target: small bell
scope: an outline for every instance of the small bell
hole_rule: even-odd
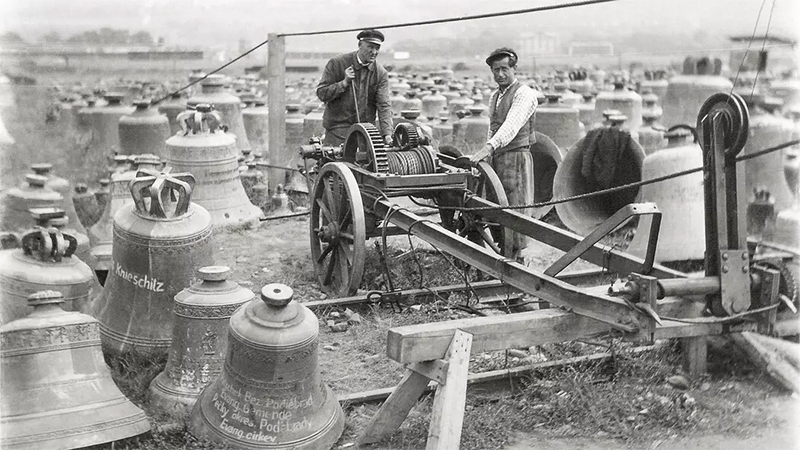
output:
[[[237,310],[231,318],[225,365],[219,377],[203,391],[193,409],[187,429],[192,434],[235,449],[330,449],[343,432],[344,418],[342,409],[329,387],[322,382],[318,362],[318,342],[319,326],[317,317],[306,307],[292,299],[292,289],[282,284],[270,284],[262,288],[261,299],[252,300]]]

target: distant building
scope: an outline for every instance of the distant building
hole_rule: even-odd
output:
[[[541,32],[539,33],[523,33],[514,43],[515,49],[520,55],[533,56],[554,55],[559,52],[560,44],[560,40],[558,34]]]
[[[568,54],[571,56],[610,56],[614,55],[614,48],[612,43],[608,42],[573,42],[569,44]]]

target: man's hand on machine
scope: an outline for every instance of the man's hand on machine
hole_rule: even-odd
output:
[[[491,156],[494,150],[492,146],[487,143],[477,152],[471,156],[470,155],[470,159],[474,164],[486,158]]]
[[[391,147],[393,144],[393,139],[391,135],[385,135],[384,138],[384,142],[387,147]]]

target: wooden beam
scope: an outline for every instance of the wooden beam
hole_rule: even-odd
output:
[[[285,89],[286,80],[285,71],[285,37],[271,32],[268,36],[268,59],[267,64],[268,96],[267,101],[269,113],[268,122],[269,135],[268,140],[268,152],[267,159],[272,165],[285,166],[289,163],[283,160],[286,149],[285,141],[286,131],[285,116],[286,112]],[[270,168],[268,178],[270,192],[274,191],[275,186],[279,183],[284,184],[285,170]]]
[[[457,329],[473,334],[473,352],[484,352],[555,343],[596,336],[610,332],[612,328],[603,322],[559,309],[548,309],[507,315],[472,318],[391,328],[388,332],[387,345],[387,357],[403,364],[443,358]],[[656,327],[655,338],[682,337],[722,333],[723,327],[718,324],[684,324],[677,322],[664,322],[669,326],[660,331],[661,327]],[[698,303],[677,298],[658,300],[658,311],[661,316],[684,317],[677,312],[696,312]],[[650,338],[649,334],[636,334],[629,336],[633,340]]]
[[[591,362],[598,362],[614,357],[612,353],[605,352],[588,355],[543,362],[503,369],[499,369],[480,373],[470,373],[468,377],[468,386],[512,380],[530,374],[532,371],[550,369]],[[337,394],[337,398],[343,406],[385,400],[395,391],[395,386],[345,394]],[[626,351],[625,354],[638,354],[660,348],[663,344],[635,347]],[[432,392],[438,384],[431,380],[425,389],[424,393]]]
[[[432,410],[426,449],[431,450],[442,450],[459,449],[460,443],[466,398],[469,360],[472,343],[472,336],[460,330],[456,330],[444,361],[449,363],[446,376],[447,382],[437,387]]]
[[[425,376],[429,379],[437,382],[438,384],[443,385],[447,382],[447,376],[449,369],[449,362],[446,360],[437,360],[425,361],[410,364],[406,366],[408,369]]]
[[[371,420],[364,433],[358,440],[359,445],[377,442],[389,436],[397,430],[408,415],[411,409],[428,386],[428,377],[407,369],[404,377]]]
[[[730,334],[730,338],[741,348],[748,354],[755,365],[761,368],[765,371],[779,384],[786,389],[800,394],[800,374],[797,368],[792,365],[789,361],[773,348],[769,348],[763,341],[770,338],[753,333],[746,332]]]

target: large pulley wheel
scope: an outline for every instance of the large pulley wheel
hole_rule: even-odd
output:
[[[377,128],[370,123],[356,123],[350,127],[346,136],[343,149],[343,160],[359,166],[369,171],[376,173],[388,173],[389,169],[388,159],[383,140]]]
[[[451,192],[444,192],[438,196],[439,205],[449,208],[439,210],[443,227],[478,244],[486,247],[503,256],[511,255],[510,247],[511,243],[506,228],[496,223],[487,220],[480,215],[480,211],[473,211],[457,209],[448,209],[452,207],[465,207],[463,194],[458,194]],[[473,177],[468,189],[475,195],[499,206],[508,206],[508,200],[499,178],[488,162],[480,161],[475,168],[477,175]]]
[[[353,295],[361,283],[364,268],[366,236],[364,210],[361,196],[356,180],[349,168],[344,163],[332,162],[323,166],[315,182],[311,207],[310,232],[311,252],[317,276],[322,290],[330,295],[339,297]]]
[[[749,125],[749,111],[743,98],[737,94],[718,93],[709,97],[702,106],[698,114],[696,130],[701,146],[705,140],[705,134],[711,133],[711,129],[706,129],[705,125],[712,125],[714,117],[720,116],[724,133],[724,154],[728,157],[734,157],[742,151],[747,141]]]

